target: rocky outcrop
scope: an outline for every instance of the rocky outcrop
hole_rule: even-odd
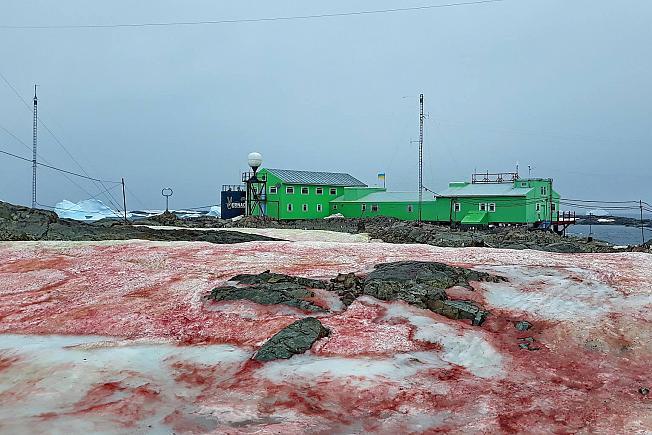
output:
[[[243,274],[237,275],[230,279],[230,281],[234,281],[243,284],[251,285],[269,283],[267,284],[284,283],[290,283],[311,288],[318,288],[322,289],[326,288],[326,282],[320,280],[307,278],[275,273],[273,273],[268,270],[258,274]]]
[[[427,309],[455,320],[470,320],[473,325],[481,325],[489,313],[476,304],[470,301],[449,300],[445,290],[454,286],[461,286],[471,289],[470,281],[504,281],[501,277],[460,267],[450,266],[442,263],[415,261],[403,261],[376,265],[373,271],[365,277],[359,277],[353,273],[339,274],[328,283],[320,280],[275,273],[268,270],[258,274],[243,274],[232,277],[230,281],[237,282],[240,286],[221,286],[212,290],[207,299],[215,301],[246,300],[265,305],[284,305],[307,311],[317,312],[326,311],[309,300],[315,295],[311,289],[326,289],[336,293],[344,305],[348,307],[360,296],[365,295],[384,301],[402,301],[420,308]]]
[[[307,317],[291,324],[273,336],[262,345],[253,358],[258,361],[265,362],[280,359],[287,359],[297,354],[301,354],[309,350],[316,341],[329,335],[330,331],[322,325],[320,321],[313,317]]]
[[[250,286],[245,287],[223,286],[214,288],[207,297],[209,300],[218,301],[248,300],[263,305],[283,305],[311,312],[324,312],[326,310],[305,299],[314,297],[314,293],[304,286],[297,284],[285,282],[277,283],[260,283]]]
[[[227,244],[266,240],[279,240],[270,237],[229,231],[204,231],[187,229],[177,230],[158,230],[142,226],[134,226],[118,221],[107,220],[93,224],[58,218],[53,212],[14,205],[0,201],[0,240],[46,240],[79,241],[120,240],[136,239],[156,241],[200,241],[219,244]]]

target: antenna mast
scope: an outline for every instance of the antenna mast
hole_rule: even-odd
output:
[[[32,195],[32,208],[36,208],[37,204],[37,124],[38,120],[37,109],[37,86],[35,83],[34,87],[33,110],[33,157],[32,161],[33,165]]]
[[[419,193],[418,216],[418,222],[421,224],[422,220],[423,178],[423,141],[424,135],[423,131],[424,125],[424,95],[420,93],[420,116],[419,118],[420,122],[419,145]]]

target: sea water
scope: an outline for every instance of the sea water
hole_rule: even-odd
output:
[[[590,235],[595,239],[602,240],[615,245],[638,245],[642,243],[643,239],[640,227],[632,227],[620,225],[572,225],[567,229],[567,234],[582,237],[587,237]],[[652,229],[648,228],[644,228],[645,241],[652,239]]]

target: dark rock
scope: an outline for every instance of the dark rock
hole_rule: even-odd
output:
[[[638,391],[641,395],[648,396],[650,392],[650,389],[646,387],[640,387]]]
[[[282,282],[277,283],[262,283],[246,287],[225,286],[214,288],[207,297],[209,300],[220,301],[247,300],[264,305],[275,305],[279,304],[288,306],[311,312],[322,312],[327,311],[322,308],[304,299],[314,297],[314,293],[305,287],[296,283]]]
[[[338,274],[336,278],[332,279],[327,290],[336,292],[345,306],[352,305],[353,301],[363,294],[363,281],[353,273],[346,274]]]
[[[402,261],[400,262],[377,264],[374,269],[367,277],[365,281],[367,283],[374,281],[405,282],[411,281],[422,284],[441,289],[446,289],[457,285],[470,288],[470,281],[483,281],[498,282],[506,280],[501,277],[482,272],[477,272],[466,268],[450,266],[442,263],[433,262],[411,261]]]
[[[243,284],[249,284],[249,285],[265,283],[292,283],[307,287],[314,288],[324,289],[328,286],[326,282],[321,280],[292,276],[283,274],[273,273],[268,270],[259,274],[243,274],[237,275],[230,279],[230,281],[234,281]]]
[[[58,218],[53,212],[14,205],[0,201],[0,240],[59,240],[82,241],[117,240],[136,239],[158,241],[201,241],[219,244],[227,244],[266,240],[279,240],[272,238],[258,235],[241,233],[230,231],[204,231],[187,229],[177,230],[158,230],[142,226],[134,226],[118,221],[105,220],[98,224],[94,224]]]
[[[527,337],[525,338],[520,338],[519,341],[520,341],[519,346],[521,349],[525,349],[531,351],[537,351],[541,349],[540,347],[536,347],[535,344],[535,339],[532,337]]]
[[[482,309],[472,302],[468,301],[448,300],[436,300],[428,304],[428,308],[432,311],[445,316],[446,317],[457,320],[471,320],[474,326],[481,326],[484,322],[489,314],[489,312]]]
[[[263,344],[254,357],[255,360],[263,362],[281,359],[287,359],[297,354],[301,354],[309,350],[316,341],[329,335],[330,331],[322,325],[320,321],[313,317],[309,317],[297,321],[288,326],[273,336]]]
[[[514,322],[514,327],[519,331],[524,331],[529,330],[532,326],[532,324],[526,321],[516,321],[518,322]]]

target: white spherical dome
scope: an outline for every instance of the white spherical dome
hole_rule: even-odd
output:
[[[261,166],[263,161],[261,154],[257,152],[253,152],[248,155],[248,163],[250,167],[255,169]]]

